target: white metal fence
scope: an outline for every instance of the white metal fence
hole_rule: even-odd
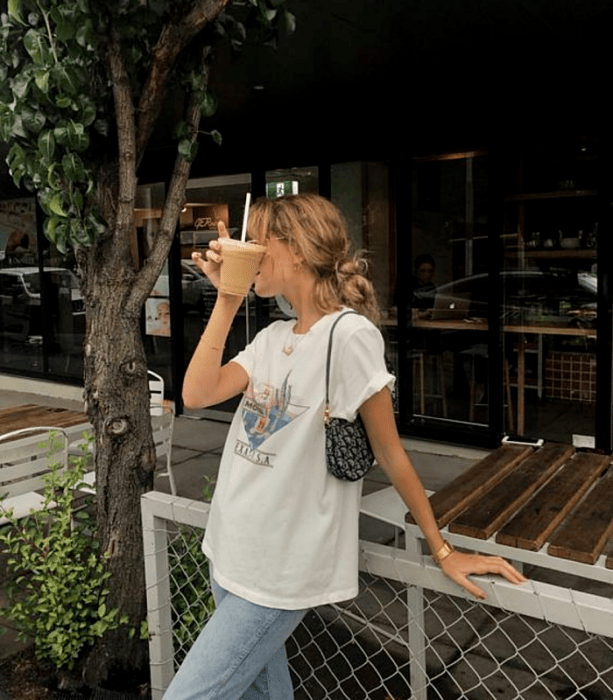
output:
[[[310,612],[287,644],[297,700],[479,700],[483,699],[562,700],[611,700],[613,696],[613,604],[610,585],[603,584],[603,594],[584,593],[538,581],[517,588],[499,579],[478,579],[488,592],[488,603],[475,603],[423,558],[394,547],[361,541],[361,594],[348,604],[320,607]],[[200,551],[200,542],[208,517],[208,505],[152,491],[142,499],[150,634],[152,700],[161,698],[176,669],[212,609],[206,561]]]

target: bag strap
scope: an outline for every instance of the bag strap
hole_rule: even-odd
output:
[[[333,335],[333,332],[340,319],[349,314],[353,314],[360,315],[356,310],[347,310],[342,313],[336,318],[331,327],[330,332],[327,350],[326,365],[325,388],[325,399],[324,418],[327,424],[330,419],[329,385]]]

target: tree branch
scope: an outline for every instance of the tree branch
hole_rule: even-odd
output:
[[[153,57],[146,83],[141,96],[138,109],[137,138],[136,147],[137,167],[142,158],[160,112],[166,95],[169,79],[179,55],[199,33],[222,12],[230,0],[197,0],[186,14],[175,17],[163,28],[157,44],[152,53]]]
[[[113,29],[108,50],[109,69],[113,85],[113,93],[115,105],[119,157],[118,170],[118,203],[113,228],[120,233],[115,242],[121,250],[117,251],[124,261],[126,252],[123,248],[129,245],[129,235],[132,229],[136,187],[136,151],[135,120],[133,98],[129,77],[123,60],[120,33]]]
[[[177,153],[174,167],[157,233],[152,245],[152,249],[145,263],[138,273],[127,304],[127,312],[138,313],[148,296],[168,256],[176,228],[185,199],[185,190],[191,168],[191,163]],[[186,110],[186,120],[190,127],[192,142],[197,139],[200,120],[200,109],[195,99],[191,98]]]

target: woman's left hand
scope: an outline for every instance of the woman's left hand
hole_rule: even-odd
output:
[[[478,599],[482,600],[486,598],[485,592],[467,577],[472,574],[496,574],[502,576],[512,583],[519,584],[528,581],[519,571],[503,558],[496,556],[489,556],[465,553],[455,550],[444,559],[440,565],[446,575]]]

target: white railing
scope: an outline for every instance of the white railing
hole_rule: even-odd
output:
[[[287,644],[297,700],[401,700],[497,698],[531,700],[570,698],[613,699],[613,614],[612,587],[604,583],[605,594],[594,595],[535,580],[518,588],[500,579],[478,578],[488,595],[486,604],[471,600],[422,555],[417,541],[407,537],[407,550],[361,540],[361,591],[355,600],[342,605],[320,607],[310,612]],[[152,491],[142,499],[149,620],[152,700],[159,700],[185,654],[212,609],[206,560],[200,551],[200,541],[208,519],[209,505]]]

